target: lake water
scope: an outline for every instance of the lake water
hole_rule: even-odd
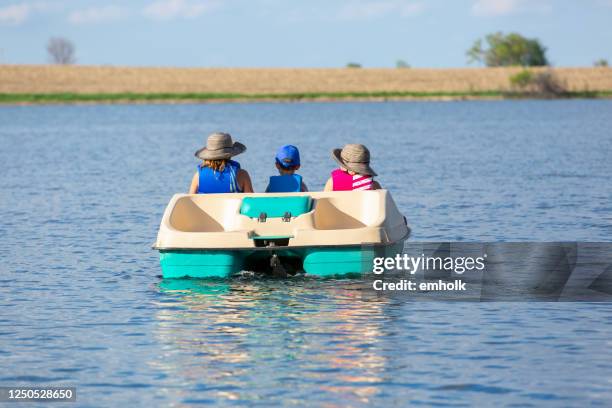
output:
[[[329,151],[350,142],[364,142],[372,150],[373,166],[413,228],[412,241],[612,241],[612,101],[565,101],[338,103],[0,107],[0,237],[0,386],[31,385],[77,386],[78,406],[291,405],[345,406],[418,404],[448,406],[478,405],[579,406],[587,402],[605,406],[612,404],[612,304],[571,303],[458,303],[393,300],[365,301],[351,280],[322,281],[314,279],[262,280],[239,278],[227,282],[161,281],[157,255],[151,248],[164,207],[173,193],[186,190],[197,164],[193,154],[211,130],[227,130],[249,148],[239,159],[260,192],[274,171],[274,151],[280,144],[295,143],[302,151],[302,174],[310,189],[321,189],[333,166]]]

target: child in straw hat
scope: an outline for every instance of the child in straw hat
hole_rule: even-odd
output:
[[[227,133],[218,132],[210,135],[207,140],[206,146],[196,151],[195,156],[204,161],[198,167],[198,171],[194,174],[189,191],[190,194],[235,193],[249,193],[253,192],[252,184],[248,172],[240,168],[240,164],[230,158],[246,151],[246,146],[238,142],[233,142],[231,135]]]
[[[372,178],[378,174],[370,167],[370,153],[366,146],[359,144],[347,144],[341,149],[333,149],[332,156],[341,167],[333,171],[325,186],[324,191],[342,191],[365,190],[372,190],[381,189],[380,184]]]

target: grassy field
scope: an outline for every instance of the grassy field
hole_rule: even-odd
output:
[[[469,99],[525,96],[511,86],[509,78],[519,72],[522,68],[407,69],[276,69],[192,68],[144,68],[73,66],[32,66],[4,65],[0,68],[0,103],[144,102],[170,101],[331,100],[348,99],[371,100],[404,99]],[[552,71],[555,78],[564,88],[568,97],[612,97],[612,68],[556,68]]]

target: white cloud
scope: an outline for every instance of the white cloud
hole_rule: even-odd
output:
[[[144,10],[145,17],[146,16],[153,19],[163,20],[179,18],[195,18],[213,9],[217,6],[217,3],[213,1],[193,0],[157,0],[147,6]]]
[[[472,14],[479,16],[498,16],[510,14],[516,11],[517,7],[519,6],[520,0],[477,0],[472,7]]]
[[[13,25],[17,25],[23,23],[28,17],[31,11],[29,4],[19,4],[17,5],[11,5],[0,9],[0,23],[3,23]]]
[[[18,4],[14,4],[0,8],[0,24],[15,25],[19,25],[25,22],[33,13],[46,10],[49,6],[46,2],[22,2]]]
[[[128,14],[128,11],[124,8],[112,5],[103,6],[103,7],[83,9],[84,10],[76,10],[70,13],[68,17],[69,22],[76,24],[91,24],[115,21],[125,18]]]
[[[377,18],[390,14],[396,14],[402,17],[407,17],[419,14],[424,10],[424,3],[419,2],[399,0],[384,0],[382,1],[354,1],[344,6],[340,11],[339,18],[349,20],[361,20]]]
[[[504,16],[524,12],[545,12],[551,10],[547,0],[475,0],[472,6],[472,14],[481,17],[493,17]]]
[[[49,1],[23,1],[18,4],[12,4],[4,7],[0,7],[0,25],[4,24],[9,25],[17,25],[22,24],[28,20],[33,14],[51,11],[56,11],[62,7],[61,2],[59,1],[47,0]]]

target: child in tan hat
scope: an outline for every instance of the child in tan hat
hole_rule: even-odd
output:
[[[234,142],[228,133],[217,132],[212,134],[208,137],[206,146],[198,150],[194,155],[203,161],[198,167],[198,171],[194,174],[189,191],[190,194],[238,193],[252,193],[253,191],[251,180],[248,172],[241,168],[238,162],[232,160],[230,158],[246,151],[246,146],[238,142]]]
[[[378,174],[370,167],[370,153],[366,146],[359,144],[347,144],[341,149],[333,149],[332,156],[341,167],[331,172],[331,176],[326,183],[324,191],[343,191],[366,190],[374,190],[382,188],[378,182],[372,178]]]

